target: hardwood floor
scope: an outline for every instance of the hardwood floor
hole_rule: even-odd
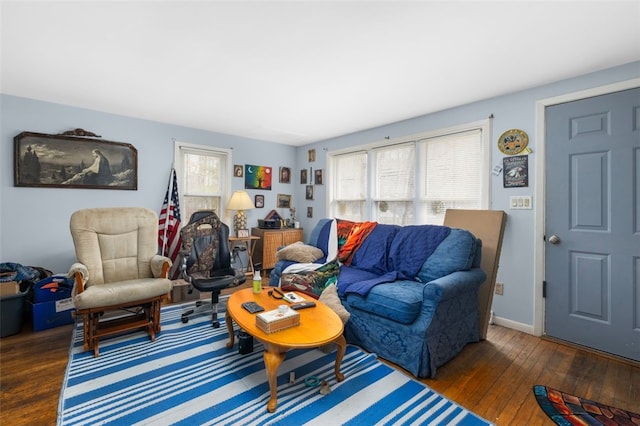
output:
[[[462,353],[437,371],[437,379],[422,380],[433,389],[498,425],[553,425],[538,407],[531,389],[534,384],[542,384],[624,409],[640,412],[640,365],[623,362],[553,342],[510,329],[491,325],[487,340],[466,346]],[[39,332],[31,332],[31,324],[25,323],[21,334],[0,339],[0,425],[55,425],[59,394],[66,367],[72,329],[70,325]]]

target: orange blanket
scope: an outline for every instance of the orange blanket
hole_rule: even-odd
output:
[[[337,259],[346,266],[350,265],[353,256],[358,248],[375,227],[378,223],[369,221],[363,222],[355,222],[337,219],[337,228],[339,243]]]

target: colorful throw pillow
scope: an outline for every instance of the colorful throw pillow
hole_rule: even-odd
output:
[[[354,222],[342,220],[338,220],[338,258],[343,264],[348,265],[350,264],[355,252],[366,238],[376,226],[378,222],[371,222],[367,221],[363,222]]]
[[[318,248],[304,243],[300,241],[294,243],[284,247],[276,252],[276,256],[278,260],[286,260],[304,263],[311,263],[325,256],[322,250]]]
[[[351,233],[352,229],[357,223],[349,220],[337,219],[336,222],[337,227],[338,247],[338,251],[343,247]]]
[[[280,279],[280,287],[286,291],[299,291],[317,299],[328,285],[336,283],[340,267],[336,259],[313,271],[293,273],[283,273]]]

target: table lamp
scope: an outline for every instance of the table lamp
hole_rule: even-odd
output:
[[[233,221],[235,234],[238,236],[238,230],[243,229],[247,229],[247,219],[245,210],[254,209],[255,207],[247,192],[243,190],[239,190],[234,192],[227,205],[227,209],[236,211]]]

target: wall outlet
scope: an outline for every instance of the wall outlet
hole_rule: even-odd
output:
[[[497,295],[503,295],[504,293],[504,284],[500,282],[496,282],[494,292]]]

